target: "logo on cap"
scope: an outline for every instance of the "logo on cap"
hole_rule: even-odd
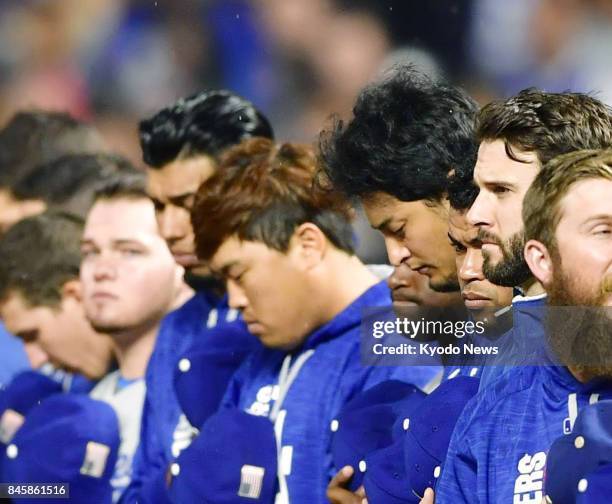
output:
[[[265,470],[263,467],[254,466],[244,464],[241,469],[241,475],[240,486],[238,492],[238,496],[247,498],[256,499],[260,498]]]

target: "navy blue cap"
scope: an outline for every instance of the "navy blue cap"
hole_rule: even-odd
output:
[[[602,401],[583,409],[577,417],[571,434],[560,437],[551,445],[547,458],[545,485],[545,493],[548,499],[555,504],[561,503],[574,503],[579,493],[579,489],[585,485],[581,482],[588,473],[596,470],[603,465],[612,464],[612,401]]]
[[[466,404],[478,391],[479,379],[465,376],[459,376],[453,379],[443,382],[439,387],[423,400],[420,406],[413,414],[404,441],[404,457],[405,467],[412,491],[421,498],[428,487],[433,488],[441,470],[455,425]]]
[[[215,413],[204,423],[198,436],[189,447],[184,450],[170,468],[173,477],[169,492],[171,499],[175,502],[186,503],[197,502],[201,504],[221,504],[258,503],[273,504],[278,489],[277,482],[277,446],[272,422],[266,417],[252,415],[238,409],[227,409]]]
[[[21,426],[30,410],[48,396],[62,392],[61,384],[36,371],[26,371],[16,376],[4,391],[0,392],[0,447],[4,446],[9,443],[17,431]]]
[[[254,338],[240,324],[224,324],[207,330],[203,344],[199,342],[192,346],[178,362],[174,372],[174,386],[178,401],[190,424],[199,429],[210,415],[217,411],[226,389],[229,381],[236,369],[253,347],[250,340]]]
[[[365,461],[366,470],[363,482],[368,504],[416,504],[420,503],[420,498],[412,492],[409,481],[406,474],[403,454],[404,444],[401,438],[389,446],[368,455]]]
[[[603,503],[609,501],[612,494],[612,464],[608,464],[600,467],[584,476],[578,483],[578,491],[576,500],[576,504],[586,504]]]
[[[390,380],[381,383],[359,394],[345,404],[339,414],[331,423],[330,428],[332,432],[331,444],[332,460],[335,468],[339,470],[348,464],[354,468],[354,473],[349,484],[348,488],[354,491],[362,484],[365,467],[365,457],[370,453],[390,445],[393,441],[393,427],[399,415],[407,408],[407,404],[415,404],[421,400],[425,394],[412,384],[394,380]]]
[[[69,483],[70,498],[73,502],[110,503],[112,499],[112,490],[110,479],[114,471],[120,440],[118,421],[114,409],[105,402],[94,400],[85,395],[67,394],[56,394],[46,399],[30,411],[23,425],[6,448],[3,456],[1,481],[19,484],[28,483]],[[45,498],[23,499],[24,502],[45,502]]]

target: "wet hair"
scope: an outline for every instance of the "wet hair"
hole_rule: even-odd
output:
[[[477,105],[462,89],[434,81],[410,67],[399,67],[386,79],[368,86],[361,92],[353,109],[353,118],[349,121],[336,120],[331,130],[322,132],[319,143],[323,175],[322,180],[351,197],[366,198],[376,192],[386,193],[402,201],[432,200],[437,202],[446,194],[449,172],[474,166],[477,148],[473,133]]]
[[[145,163],[152,168],[159,168],[174,160],[204,155],[216,158],[223,150],[248,138],[257,137],[274,138],[273,131],[267,118],[250,102],[226,90],[208,90],[179,100],[174,104],[159,111],[153,117],[141,121],[139,127],[140,142]]]
[[[534,88],[529,88],[506,100],[494,101],[483,107],[478,115],[476,131],[477,142],[500,140],[504,141],[508,157],[518,162],[524,162],[514,151],[518,150],[535,153],[542,166],[558,155],[582,149],[600,149],[612,146],[612,109],[594,97],[580,93],[547,93]]]

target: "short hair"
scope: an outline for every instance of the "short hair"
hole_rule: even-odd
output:
[[[369,86],[361,92],[353,109],[353,118],[347,123],[337,119],[331,131],[322,131],[319,142],[321,162],[324,173],[324,180],[351,197],[365,198],[376,192],[383,192],[403,201],[431,200],[438,201],[446,194],[449,172],[463,166],[472,166],[475,161],[477,149],[473,133],[477,105],[462,89],[439,82],[434,82],[409,66],[397,67],[387,79]]]
[[[556,250],[555,230],[562,216],[561,202],[574,184],[582,180],[600,178],[612,180],[612,150],[588,150],[578,151],[558,156],[545,165],[535,178],[524,199],[522,214],[525,230],[525,238],[538,240],[551,250]]]
[[[42,111],[18,111],[0,132],[0,187],[13,187],[19,179],[26,176],[39,165],[56,159],[63,155],[76,153],[97,152],[104,149],[104,143],[95,129],[90,125],[77,120],[65,113]]]
[[[225,149],[250,137],[263,137],[274,139],[273,130],[267,118],[250,102],[226,90],[209,90],[179,100],[174,104],[159,111],[152,117],[139,123],[139,133],[144,162],[152,168],[159,168],[172,161],[179,159],[205,155],[215,158]]]
[[[510,99],[491,102],[482,108],[477,119],[476,135],[478,142],[500,140],[504,140],[508,156],[515,161],[523,162],[512,149],[535,153],[542,166],[558,155],[582,149],[600,149],[612,146],[612,109],[597,99],[586,94],[565,92],[561,93],[548,93],[529,87]]]
[[[43,306],[56,307],[61,301],[63,284],[78,277],[81,258],[80,249],[80,241],[84,224],[81,218],[64,212],[48,211],[44,213],[24,219],[12,226],[0,240],[0,299],[5,298],[12,290],[20,293],[31,306]]]
[[[94,203],[99,200],[128,199],[150,199],[146,189],[146,177],[144,173],[137,172],[129,174],[116,174],[101,184],[97,189],[94,196]]]
[[[335,247],[350,254],[354,251],[349,207],[346,201],[338,192],[316,190],[313,183],[318,168],[316,156],[312,148],[304,145],[288,143],[276,145],[269,139],[258,138],[245,141],[227,152],[221,161],[220,170],[200,187],[192,214],[192,222],[196,238],[196,249],[199,257],[208,261],[226,239],[235,233],[240,239],[263,242],[271,248],[284,252],[288,250],[291,237],[298,226],[307,222],[315,224]]]

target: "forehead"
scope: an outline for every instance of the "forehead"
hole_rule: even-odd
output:
[[[467,218],[467,212],[463,212],[454,210],[451,210],[449,214],[449,231],[454,239],[455,239],[466,244],[477,236],[478,232],[478,226],[470,225]]]
[[[0,314],[8,329],[12,332],[19,332],[20,328],[28,323],[34,323],[35,320],[33,316],[37,310],[37,307],[30,306],[21,293],[12,289],[0,302]]]
[[[561,217],[561,222],[572,223],[579,225],[588,219],[600,216],[608,219],[612,219],[612,180],[600,178],[594,178],[580,181],[572,185],[569,189],[567,194],[562,198],[560,203]]]
[[[402,201],[389,194],[381,192],[376,192],[363,199],[362,202],[367,218],[372,226],[377,227],[384,222],[392,219],[397,220],[404,218],[413,213],[422,211],[426,209],[425,205],[423,201],[409,201],[411,202]]]
[[[148,198],[119,198],[115,199],[101,199],[96,202],[88,215],[83,236],[86,239],[111,240],[116,239],[149,239],[159,236],[153,203]]]
[[[526,178],[533,178],[539,169],[540,165],[536,154],[532,152],[524,152],[514,148],[513,151],[516,157],[525,162],[515,161],[508,156],[506,150],[505,142],[501,140],[496,140],[492,141],[483,141],[479,146],[477,159],[474,171],[474,177],[477,183],[484,183],[492,181],[503,181],[511,183],[517,183]]]
[[[188,194],[195,193],[201,184],[214,173],[215,165],[213,159],[208,156],[203,155],[181,160],[176,160],[169,163],[158,169],[149,168],[147,171],[147,185],[149,193],[154,197],[161,199]]]
[[[265,263],[278,256],[284,255],[260,242],[240,240],[237,235],[232,235],[223,242],[212,258],[210,264],[215,271],[220,271],[235,265],[243,265],[257,263]]]

